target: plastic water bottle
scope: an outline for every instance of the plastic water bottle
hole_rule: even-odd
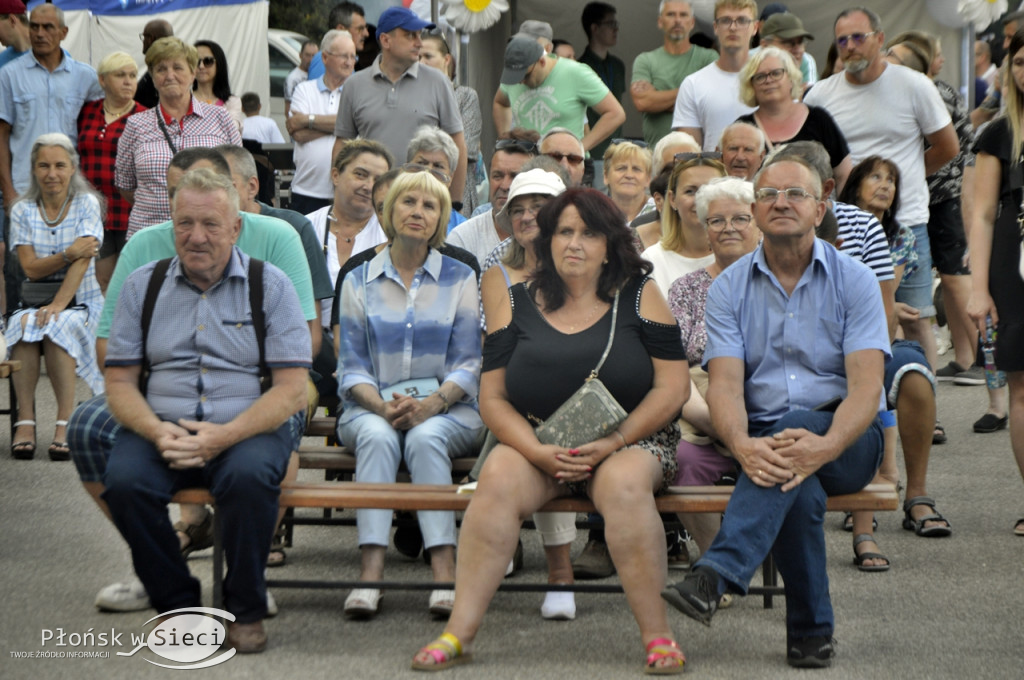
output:
[[[997,332],[990,318],[986,318],[986,330],[982,348],[986,381],[988,388],[994,390],[1003,387],[1006,383],[1005,373],[996,369],[995,354],[995,345]]]

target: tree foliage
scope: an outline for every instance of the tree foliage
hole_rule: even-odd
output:
[[[269,26],[273,28],[290,30],[298,32],[310,37],[314,40],[319,41],[327,30],[327,22],[330,11],[340,0],[270,0],[269,7]]]

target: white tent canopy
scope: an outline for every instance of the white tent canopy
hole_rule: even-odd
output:
[[[251,90],[260,95],[262,101],[269,101],[269,70],[267,40],[268,4],[265,0],[54,0],[53,4],[63,11],[70,32],[62,45],[77,59],[95,66],[109,53],[120,50],[129,53],[136,59],[141,73],[146,70],[139,35],[147,22],[157,18],[166,19],[173,26],[175,35],[190,43],[203,39],[215,41],[224,49],[228,63],[232,92],[239,95]],[[27,2],[29,9],[44,3],[39,0]]]

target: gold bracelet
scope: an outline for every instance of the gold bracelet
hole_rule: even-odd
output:
[[[448,414],[450,407],[450,402],[444,393],[439,390],[436,393],[444,403],[444,407],[441,413]]]

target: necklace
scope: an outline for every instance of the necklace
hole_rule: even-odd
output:
[[[63,214],[68,205],[71,198],[71,194],[69,191],[55,218],[51,220],[47,217],[46,208],[44,204],[40,201],[37,203],[40,209],[40,213],[43,220],[48,226],[54,226],[60,222]]]
[[[575,332],[577,328],[581,328],[587,326],[602,304],[602,300],[598,299],[590,310],[585,318],[581,321],[570,324],[567,324],[569,328],[569,333]]]
[[[135,103],[134,101],[130,101],[124,108],[118,111],[112,111],[107,107],[106,98],[103,104],[103,109],[106,114],[116,119],[121,117],[134,107]]]
[[[352,243],[355,238],[366,228],[368,221],[365,224],[350,237],[345,237],[340,234],[340,228],[331,228],[330,232],[334,234],[338,240],[342,240],[347,243]],[[327,215],[328,221],[337,222],[337,219],[334,215],[332,206]]]

